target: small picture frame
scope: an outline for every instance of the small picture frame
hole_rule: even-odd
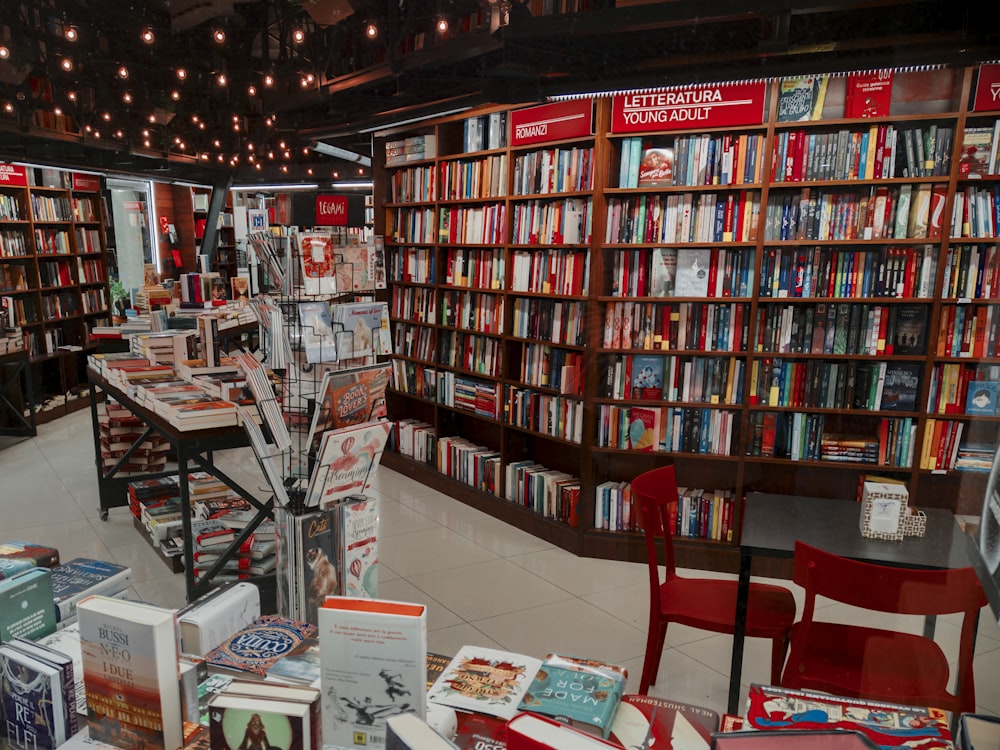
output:
[[[862,498],[860,525],[862,536],[874,539],[898,541],[904,539],[905,525],[905,518],[908,512],[908,497],[906,491],[898,485],[891,485],[874,482],[865,482]]]

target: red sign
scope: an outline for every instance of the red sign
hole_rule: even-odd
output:
[[[315,204],[316,212],[316,226],[346,226],[348,222],[348,201],[347,196],[317,195]]]
[[[159,223],[162,234],[169,234],[169,224],[168,217],[162,214],[159,218]]]
[[[548,142],[591,135],[593,131],[593,103],[591,98],[583,98],[517,110],[511,113],[511,145],[518,146]]]
[[[982,64],[979,69],[972,111],[989,111],[1000,110],[1000,64]]]
[[[613,100],[612,117],[612,133],[619,133],[688,129],[692,128],[755,125],[763,123],[766,84],[762,81],[749,83],[701,85],[647,92],[638,92],[616,95]]]
[[[27,179],[26,168],[23,166],[3,163],[0,163],[0,185],[24,187],[27,186]]]
[[[72,173],[72,182],[73,190],[93,192],[99,191],[100,187],[100,180],[98,176],[76,173]]]

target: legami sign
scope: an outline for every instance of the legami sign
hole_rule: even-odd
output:
[[[614,97],[612,111],[612,133],[623,133],[685,129],[696,127],[723,127],[757,125],[763,123],[766,86],[764,81],[745,83],[689,86],[679,88],[620,94]]]

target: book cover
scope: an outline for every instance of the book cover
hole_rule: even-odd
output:
[[[335,272],[337,279],[337,289],[340,294],[347,293],[374,292],[376,288],[376,250],[374,246],[364,245],[340,245],[335,248]]]
[[[65,726],[65,736],[70,737],[80,729],[80,714],[86,714],[85,696],[83,696],[83,712],[78,712],[77,708],[80,704],[82,691],[82,667],[76,666],[79,659],[46,645],[17,637],[8,645],[24,654],[59,670],[62,708],[61,721]]]
[[[677,250],[673,248],[653,248],[651,254],[650,282],[648,296],[657,297],[669,297],[674,295],[676,270],[677,266]]]
[[[0,646],[0,693],[8,746],[15,750],[53,750],[65,741],[69,734],[68,715],[64,700],[61,670],[7,645]]]
[[[0,580],[0,642],[6,642],[16,637],[21,637],[33,640],[52,633],[56,628],[55,608],[52,602],[52,587],[50,570],[46,568],[35,568],[10,578]]]
[[[338,293],[334,271],[335,253],[332,237],[329,233],[311,232],[297,234],[303,274],[303,286],[306,294],[313,295],[330,295]]]
[[[316,624],[318,609],[328,596],[342,594],[341,509],[337,507],[330,507],[299,515],[290,515],[289,522],[293,541],[288,552],[294,557],[282,565],[292,568],[292,577],[296,582],[294,608],[290,613],[297,619]]]
[[[426,715],[426,675],[427,633],[426,608],[422,605],[388,600],[329,597],[318,610],[324,743],[341,747],[362,746],[379,748],[385,745],[385,722],[389,717],[403,713],[414,713],[422,720]]]
[[[279,615],[263,615],[244,628],[234,633],[225,641],[205,655],[205,660],[211,667],[227,669],[232,672],[243,673],[251,679],[263,677],[271,666],[305,639],[316,634],[316,626]]]
[[[899,411],[915,411],[922,367],[919,363],[890,360],[886,364],[884,383],[881,401],[879,406],[880,410]]]
[[[815,98],[818,90],[818,77],[812,75],[783,78],[780,83],[777,117],[777,122],[784,122],[807,121],[812,119]]]
[[[435,703],[458,709],[486,714],[510,720],[518,711],[518,707],[543,661],[537,658],[505,651],[483,647],[465,645],[459,650],[428,692],[427,699],[429,703]]]
[[[632,397],[640,399],[662,399],[664,370],[664,357],[655,355],[635,355],[632,359]]]
[[[720,721],[719,713],[711,709],[673,701],[657,696],[626,694],[622,699],[611,725],[611,739],[626,747],[668,747],[674,750],[707,750],[711,745],[711,735],[719,729]]]
[[[132,575],[131,569],[125,565],[87,558],[75,558],[52,569],[51,573],[53,600],[56,606],[57,620],[62,621],[75,615],[76,605],[82,598],[94,594],[111,594],[127,588],[131,585]]]
[[[342,593],[347,596],[359,598],[377,598],[378,580],[378,502],[376,496],[352,496],[343,500],[340,504],[342,538],[341,549]]]
[[[969,382],[966,400],[965,413],[971,415],[977,415],[994,416],[996,413],[998,390],[1000,382],[996,381],[982,381],[978,380]]]
[[[232,300],[242,305],[247,303],[249,299],[249,288],[250,276],[239,275],[230,278]]]
[[[939,710],[858,699],[846,698],[810,691],[797,691],[774,686],[752,684],[749,691],[744,729],[767,730],[816,730],[821,731],[837,729],[860,732],[880,747],[901,746],[935,748],[950,748],[952,739],[945,712]]]
[[[341,428],[377,419],[387,415],[386,393],[391,377],[391,366],[387,363],[343,371],[327,371],[320,386],[319,397],[310,427],[308,440],[309,455],[315,457],[318,453],[323,433],[330,429]]]
[[[959,158],[959,175],[986,175],[990,173],[990,155],[993,147],[994,127],[988,126],[984,127],[968,127],[964,130],[961,154]]]
[[[7,541],[0,544],[0,580],[20,573],[35,567],[45,567],[50,568],[59,564],[59,554],[57,549],[51,547],[24,541]]]
[[[901,305],[896,308],[895,332],[893,344],[893,353],[897,355],[921,355],[926,353],[926,333],[928,308],[924,305]]]
[[[365,302],[336,304],[332,309],[332,322],[339,359],[346,359],[377,355],[392,355],[392,345],[389,326],[389,317],[388,302]]]
[[[686,297],[703,298],[708,296],[708,279],[711,250],[707,248],[682,247],[677,249],[677,261],[674,290],[674,297]]]
[[[554,718],[584,731],[606,738],[610,735],[612,721],[622,697],[627,679],[627,669],[600,661],[550,653],[544,658],[518,708]]]
[[[323,434],[312,475],[306,492],[305,503],[306,507],[327,507],[352,494],[363,494],[367,488],[368,480],[372,470],[378,464],[393,424],[385,420],[381,420],[327,431]]]
[[[562,750],[569,747],[575,750],[603,750],[620,747],[600,737],[586,733],[572,726],[548,717],[527,712],[518,715],[507,722],[507,741],[506,746],[508,750]]]
[[[267,672],[267,679],[302,684],[318,685],[321,676],[320,659],[320,647],[318,638],[313,637],[305,639],[296,647],[278,660]]]
[[[300,341],[305,352],[307,364],[337,361],[336,343],[333,331],[329,303],[322,301],[299,302],[298,308],[300,327]]]
[[[633,450],[647,452],[653,452],[656,448],[659,440],[660,422],[660,408],[647,408],[635,406],[628,410],[628,446]]]
[[[87,715],[87,706],[83,678],[83,665],[78,622],[74,621],[50,634],[39,639],[38,644],[67,655],[72,661],[75,686],[76,710],[78,714]]]
[[[891,70],[851,73],[847,79],[847,87],[844,118],[864,118],[889,116],[891,99],[892,85],[894,76]]]
[[[175,611],[145,604],[92,595],[78,603],[78,614],[89,729],[92,738],[115,745],[173,750],[183,744],[181,699],[178,687],[178,641]]]
[[[673,179],[674,149],[667,147],[655,147],[646,145],[643,149],[642,155],[639,163],[637,183],[639,187],[672,185]]]
[[[313,708],[308,702],[242,695],[224,690],[209,697],[208,703],[210,747],[214,750],[253,750],[258,748],[288,750],[319,750],[322,746],[318,732],[313,731]]]

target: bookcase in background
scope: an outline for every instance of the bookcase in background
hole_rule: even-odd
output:
[[[634,475],[671,461],[694,506],[714,512],[682,516],[678,552],[682,565],[733,569],[742,496],[749,490],[855,499],[860,477],[873,472],[906,481],[915,504],[976,515],[986,475],[969,471],[999,439],[994,383],[1000,382],[998,220],[997,111],[978,111],[972,101],[979,68],[893,71],[880,79],[891,115],[846,118],[851,76],[820,76],[793,87],[803,117],[789,121],[781,81],[692,86],[675,95],[623,95],[508,110],[486,109],[379,136],[376,146],[376,232],[384,232],[391,280],[395,384],[389,406],[421,460],[386,453],[387,464],[576,553],[623,559],[642,558],[634,520],[613,502]],[[552,122],[585,122],[584,132],[555,131]],[[966,156],[973,142],[986,165],[971,169]],[[436,451],[423,437],[437,435]]]
[[[86,406],[85,356],[94,348],[88,333],[94,325],[110,325],[110,298],[100,178],[94,175],[8,164],[3,166],[5,179],[0,189],[0,290],[10,325],[21,327],[29,354],[34,396],[38,403],[36,419],[41,423]]]

